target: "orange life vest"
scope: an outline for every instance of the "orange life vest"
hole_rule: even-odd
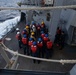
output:
[[[39,48],[42,48],[43,44],[43,42],[39,42],[38,40],[37,45]]]
[[[42,40],[44,38],[45,34],[41,34]]]
[[[29,39],[26,38],[22,38],[22,43],[26,45],[27,44],[27,40]]]
[[[21,40],[22,40],[22,36],[20,34],[16,34],[16,39]]]
[[[28,44],[29,46],[33,45],[33,41],[29,41]]]
[[[31,45],[31,47],[32,53],[36,53],[37,49],[37,45],[33,46],[35,45]]]
[[[52,48],[53,43],[50,41],[48,41],[47,44],[47,48],[50,49]]]
[[[44,39],[43,37],[44,43],[48,43],[46,42],[50,39],[48,37],[44,37]]]

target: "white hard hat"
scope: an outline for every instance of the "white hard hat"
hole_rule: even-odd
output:
[[[16,30],[19,30],[19,28],[16,28]]]
[[[17,32],[17,34],[20,34],[20,32]]]
[[[35,25],[34,25],[31,27],[35,27]]]

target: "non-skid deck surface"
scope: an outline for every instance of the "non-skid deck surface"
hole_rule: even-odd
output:
[[[35,65],[32,60],[33,59],[28,59],[21,57],[19,57],[18,61],[19,67],[18,65],[18,69],[31,70],[46,71],[51,71],[62,72],[66,72],[70,71],[74,64],[65,64],[63,65],[59,63],[55,63],[45,62],[41,61],[41,63],[39,64],[36,63]],[[51,58],[52,59],[76,59],[76,47],[72,47],[67,45],[65,45],[65,48],[63,50],[59,50],[58,48],[54,46],[53,51],[54,49],[53,54]],[[15,32],[10,32],[7,36],[7,38],[11,38],[11,41],[6,41],[4,42],[7,47],[15,51],[18,50],[19,52],[23,54],[23,50],[18,48],[18,42],[16,38],[15,39],[16,32],[14,31]],[[20,28],[20,32],[21,31],[24,29],[25,25],[23,22],[21,23],[18,24],[20,25],[16,26]]]

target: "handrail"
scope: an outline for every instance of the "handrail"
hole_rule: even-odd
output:
[[[60,60],[48,59],[40,58],[29,56],[21,54],[12,50],[11,50],[8,48],[2,43],[0,43],[3,49],[8,52],[14,54],[12,55],[17,55],[21,57],[25,57],[26,58],[39,60],[44,61],[57,63],[65,64],[69,63],[70,64],[76,64],[76,60],[72,59],[74,60],[67,60],[69,59],[65,60],[62,59]]]
[[[69,5],[67,6],[59,6],[47,7],[24,7],[26,8],[20,7],[0,7],[0,10],[46,10],[59,9],[67,9],[76,8],[76,5]]]

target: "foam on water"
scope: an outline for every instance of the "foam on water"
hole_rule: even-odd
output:
[[[20,16],[16,17],[12,19],[7,20],[2,23],[0,23],[0,39],[10,31],[11,29],[12,28],[17,25],[17,24],[20,20]]]

